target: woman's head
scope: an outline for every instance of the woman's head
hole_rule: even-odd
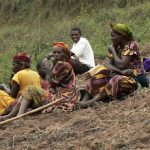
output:
[[[113,44],[115,45],[119,44],[123,41],[129,41],[133,40],[133,35],[132,31],[126,24],[122,24],[118,23],[119,24],[113,25],[111,22],[110,26],[112,30],[111,31],[111,35]]]
[[[62,42],[57,42],[53,43],[53,57],[54,61],[65,61],[70,62],[70,52],[68,48],[68,45]]]
[[[30,68],[31,64],[31,56],[29,54],[25,53],[19,53],[13,56],[13,68],[12,69],[14,73],[15,73],[21,70],[28,68]]]

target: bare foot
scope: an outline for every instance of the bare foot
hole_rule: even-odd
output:
[[[75,110],[80,109],[85,109],[89,107],[92,107],[94,105],[95,101],[81,101],[77,102],[75,106]]]
[[[42,113],[52,113],[54,109],[54,107],[48,107],[48,108],[43,110]]]
[[[90,100],[86,101],[80,101],[76,103],[75,109],[80,109],[80,108],[84,109],[90,107],[91,107],[97,102],[101,100],[101,96],[99,93],[97,96]]]

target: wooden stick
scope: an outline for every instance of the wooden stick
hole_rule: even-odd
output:
[[[47,105],[42,106],[36,109],[30,111],[18,116],[5,120],[1,122],[0,121],[0,125],[3,125],[10,122],[18,119],[31,114],[41,111],[44,109],[45,109],[61,101],[63,99],[61,98],[59,99],[57,99],[57,100],[47,104]]]

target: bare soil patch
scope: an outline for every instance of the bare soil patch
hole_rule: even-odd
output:
[[[109,103],[101,103],[91,108],[75,111],[68,114],[64,112],[59,111],[49,114],[37,114],[20,119],[12,122],[6,125],[0,127],[0,150],[40,150],[38,149],[45,150],[150,150],[150,89],[142,89],[141,91],[135,92],[133,96],[129,97],[125,100],[121,101],[117,101],[115,100]]]
[[[37,114],[20,119],[6,125],[0,127],[0,149],[3,150],[25,150],[23,149],[32,150],[40,150],[38,149],[47,150],[75,150],[79,149],[84,150],[117,150],[124,149],[122,150],[146,149],[150,149],[150,89],[142,89],[144,90],[137,93],[135,93],[133,97],[129,97],[125,100],[121,101],[113,101],[109,103],[101,103],[92,108],[87,108],[89,109],[75,111],[71,113],[67,114],[68,113],[58,111],[51,114]]]

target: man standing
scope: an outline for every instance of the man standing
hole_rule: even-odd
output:
[[[78,28],[73,28],[72,30],[71,28],[70,36],[71,34],[71,39],[72,39],[74,43],[71,49],[71,57],[72,55],[71,63],[73,67],[75,74],[80,74],[84,73],[94,67],[95,67],[95,64],[93,51],[89,42],[87,39],[82,37],[82,34],[80,29]]]

